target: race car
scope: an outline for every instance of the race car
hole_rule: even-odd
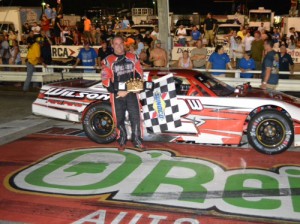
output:
[[[195,70],[177,69],[154,69],[144,71],[150,81],[172,73],[174,78],[181,122],[181,126],[159,133],[147,134],[146,130],[144,134],[171,142],[184,143],[197,143],[227,145],[241,145],[243,135],[252,147],[261,153],[270,154],[282,153],[292,145],[300,146],[300,99],[277,91],[269,91],[251,87],[249,83],[234,88],[209,75]],[[98,143],[108,143],[116,140],[116,131],[111,111],[110,96],[100,81],[79,79],[68,81],[63,81],[42,86],[37,98],[33,103],[32,108],[33,114],[76,122],[82,122],[85,133],[92,140]]]

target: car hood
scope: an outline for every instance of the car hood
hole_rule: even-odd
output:
[[[238,93],[234,93],[239,97],[251,97],[267,99],[271,99],[280,101],[292,104],[298,107],[300,107],[300,98],[295,97],[284,93],[279,91],[273,90],[265,90],[258,88],[253,88],[251,87],[246,89],[241,90],[240,89]]]

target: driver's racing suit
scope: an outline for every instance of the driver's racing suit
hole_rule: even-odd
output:
[[[125,126],[125,114],[127,109],[132,131],[132,139],[133,143],[136,147],[141,148],[142,146],[142,130],[140,119],[140,107],[139,100],[137,94],[132,92],[128,93],[125,97],[117,97],[118,89],[117,87],[119,82],[125,82],[133,78],[138,78],[142,79],[143,73],[142,68],[138,59],[136,55],[128,52],[123,55],[117,55],[113,54],[106,57],[102,62],[102,83],[107,89],[111,93],[110,97],[113,117],[116,124],[118,137],[116,138],[121,146],[125,145],[127,140],[127,134]]]

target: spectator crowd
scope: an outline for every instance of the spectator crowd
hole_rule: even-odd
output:
[[[41,63],[46,67],[52,64],[51,53],[51,45],[78,45],[83,46],[74,65],[75,68],[79,63],[88,66],[94,66],[94,69],[85,69],[84,72],[94,72],[101,65],[101,61],[107,56],[113,53],[113,49],[111,45],[112,38],[117,34],[123,37],[126,50],[131,52],[137,54],[143,67],[166,67],[169,62],[167,53],[162,47],[162,43],[159,37],[159,30],[157,26],[152,31],[148,31],[142,34],[137,30],[130,30],[131,24],[129,20],[125,17],[121,20],[116,20],[110,15],[106,22],[98,27],[86,16],[83,17],[83,29],[81,33],[76,26],[73,27],[63,26],[60,22],[63,17],[63,7],[61,1],[57,0],[57,6],[52,8],[47,4],[40,22],[35,22],[30,26],[28,23],[24,24],[22,39],[18,41],[17,36],[12,30],[0,37],[0,55],[2,64],[21,64],[19,44],[27,45],[29,50],[38,41],[40,48],[40,53],[38,59],[35,63]],[[175,45],[183,47],[193,47],[192,51],[184,51],[176,64],[178,68],[227,69],[241,69],[241,78],[252,78],[254,75],[248,72],[255,69],[264,71],[270,65],[265,62],[269,52],[266,45],[280,49],[275,55],[272,61],[272,70],[275,65],[277,71],[290,71],[292,75],[294,66],[291,57],[287,52],[287,49],[296,49],[298,45],[298,34],[292,26],[288,34],[282,36],[279,29],[275,28],[268,32],[263,25],[256,30],[251,30],[245,26],[241,26],[239,31],[231,30],[225,37],[225,42],[229,51],[226,53],[223,45],[216,45],[214,42],[217,23],[210,12],[204,22],[203,30],[200,31],[197,26],[193,26],[190,31],[181,24],[174,33],[176,40]],[[215,47],[214,51],[207,60],[207,47]],[[213,75],[224,76],[224,73],[214,72]],[[92,46],[97,46],[101,45],[97,53]],[[288,78],[288,75],[280,75],[280,78]]]

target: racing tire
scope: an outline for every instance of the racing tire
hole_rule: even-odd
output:
[[[88,138],[95,142],[100,144],[113,142],[116,139],[117,135],[116,129],[115,127],[115,123],[113,119],[111,107],[110,105],[104,103],[98,104],[91,105],[87,110],[83,117],[82,121],[83,129]]]
[[[250,121],[248,125],[247,132],[247,136],[249,144],[256,150],[261,153],[270,155],[277,154],[281,153],[285,151],[290,147],[294,140],[294,130],[292,122],[289,117],[283,113],[273,109],[266,109],[253,116]]]

